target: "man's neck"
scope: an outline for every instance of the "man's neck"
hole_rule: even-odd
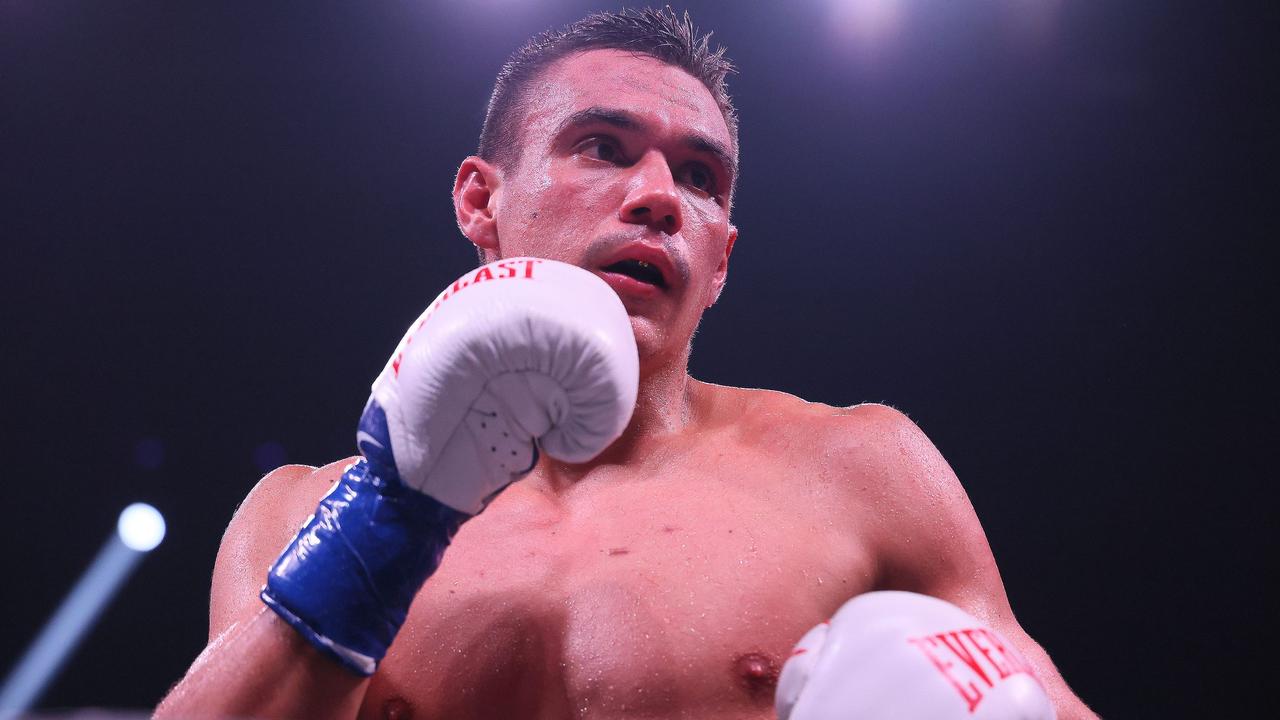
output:
[[[544,471],[553,486],[571,484],[594,468],[604,465],[626,465],[652,451],[655,444],[682,432],[694,421],[694,380],[687,373],[687,351],[678,361],[649,367],[642,366],[635,410],[624,433],[601,454],[589,462],[580,464],[568,464],[546,458]]]
[[[633,436],[638,440],[681,432],[690,421],[691,399],[689,393],[691,380],[687,368],[687,354],[676,362],[649,369],[642,367],[635,410],[623,437]]]

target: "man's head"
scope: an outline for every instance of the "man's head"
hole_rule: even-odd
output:
[[[700,38],[686,14],[682,19],[669,10],[593,15],[561,31],[541,34],[516,53],[499,74],[477,156],[465,159],[455,180],[454,197],[459,225],[486,260],[529,254],[569,262],[596,272],[614,287],[631,313],[643,360],[675,359],[684,352],[702,314],[720,294],[737,231],[728,221],[738,161],[736,119],[723,82],[731,67],[720,49],[711,53],[706,35]]]
[[[735,154],[738,146],[737,115],[727,90],[726,76],[734,70],[722,47],[712,51],[709,45],[711,34],[699,35],[687,13],[681,18],[668,8],[664,11],[652,9],[593,14],[559,31],[548,31],[533,38],[511,56],[498,74],[482,130],[477,155],[496,166],[509,169],[518,165],[521,155],[522,128],[531,82],[545,69],[559,59],[592,49],[616,49],[648,56],[679,68],[701,81],[716,101],[732,137],[732,147]]]

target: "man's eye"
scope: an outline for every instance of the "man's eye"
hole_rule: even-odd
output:
[[[618,162],[621,158],[621,152],[616,143],[606,138],[593,138],[581,144],[581,152],[587,157],[607,162]]]
[[[706,166],[699,163],[687,165],[682,172],[683,176],[681,180],[706,193],[714,192],[715,180],[714,174]]]

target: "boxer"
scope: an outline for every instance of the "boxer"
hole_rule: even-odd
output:
[[[1000,699],[1004,687],[1021,687],[1028,703],[983,702],[1010,717],[1093,717],[1012,614],[983,531],[955,474],[921,431],[900,412],[879,404],[834,408],[774,392],[717,386],[690,378],[687,368],[695,327],[723,290],[738,229],[729,222],[737,167],[737,120],[724,84],[730,65],[689,23],[668,10],[598,14],[533,40],[513,56],[498,77],[478,153],[462,162],[452,192],[459,226],[484,261],[440,293],[391,354],[357,426],[359,455],[321,467],[285,466],[263,477],[231,519],[214,567],[208,646],[156,711],[157,717],[524,718],[592,717],[799,718],[907,716],[914,699],[950,677]],[[881,691],[889,704],[855,706],[842,694],[846,675]],[[891,618],[895,641],[868,641]],[[954,658],[944,653],[953,630],[965,643]],[[846,612],[862,595],[874,600],[870,611]],[[905,645],[920,662],[888,662]],[[800,169],[820,148],[796,148]]]

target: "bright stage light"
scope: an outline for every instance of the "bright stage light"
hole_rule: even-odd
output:
[[[56,675],[142,558],[163,540],[166,528],[162,515],[153,507],[144,503],[134,503],[123,510],[119,516],[115,533],[110,535],[96,557],[46,624],[0,688],[0,720],[15,720],[32,706]]]
[[[904,0],[836,0],[832,9],[832,21],[834,30],[844,38],[867,45],[875,45],[896,35],[905,13]]]
[[[140,552],[148,552],[158,546],[165,536],[166,528],[163,516],[153,507],[144,503],[134,503],[125,508],[120,515],[117,525],[117,531],[122,542],[131,549]]]

